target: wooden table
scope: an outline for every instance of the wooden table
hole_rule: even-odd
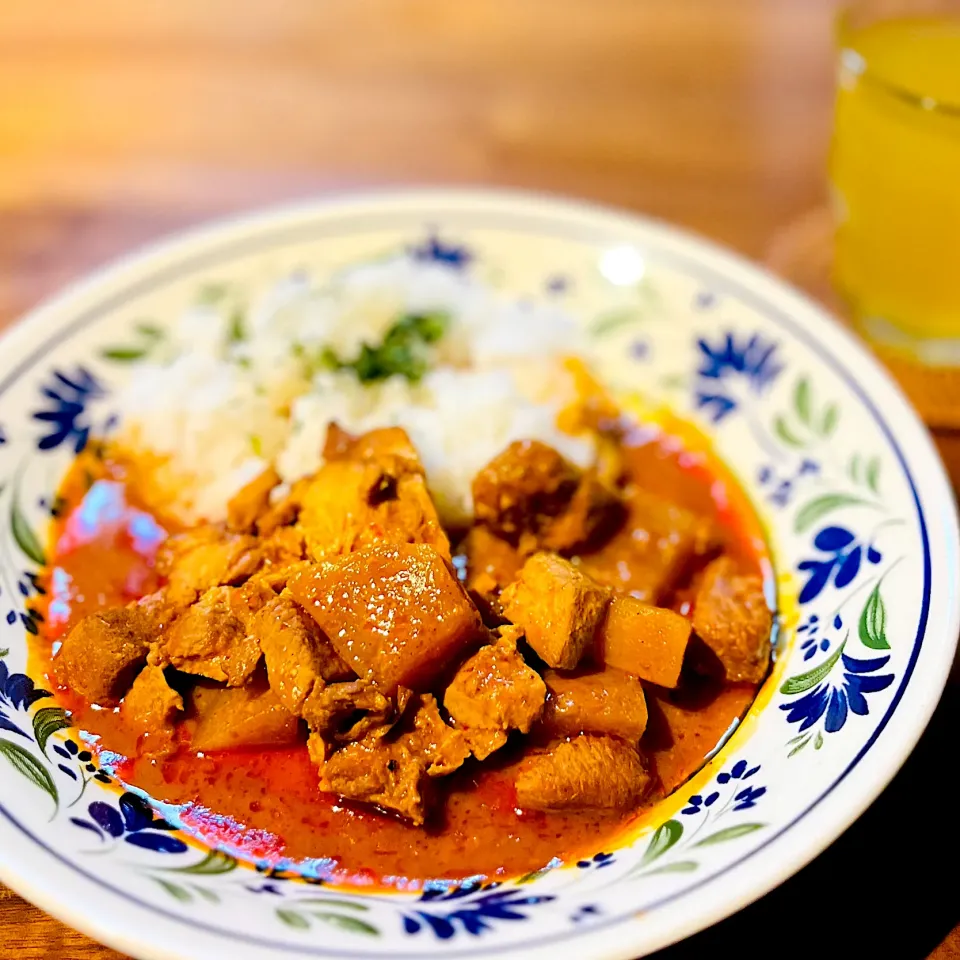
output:
[[[777,229],[823,200],[824,155],[830,126],[833,0],[204,0],[89,0],[83,3],[7,0],[0,4],[0,326],[73,277],[143,241],[210,216],[278,200],[375,183],[495,183],[568,193],[636,209],[680,223],[762,259]],[[954,867],[960,856],[956,830],[930,843],[911,806],[920,795],[950,811],[943,764],[954,764],[960,697],[952,687],[915,755],[874,807],[816,862],[753,907],[662,955],[664,960],[746,954],[769,945],[781,957],[960,958],[960,916]],[[119,956],[64,927],[0,888],[0,935],[4,955],[23,960],[102,960]],[[878,850],[877,841],[888,829],[893,839]]]

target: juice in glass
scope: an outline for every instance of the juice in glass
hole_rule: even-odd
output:
[[[862,333],[892,366],[924,414],[960,425],[960,3],[931,4],[936,11],[923,16],[898,16],[859,23],[851,13],[840,21],[840,68],[830,174],[836,221],[834,280]]]

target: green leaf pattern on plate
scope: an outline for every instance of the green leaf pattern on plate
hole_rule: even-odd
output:
[[[14,540],[24,555],[38,565],[43,565],[45,561],[45,555],[41,543],[26,517],[20,505],[20,499],[15,492],[11,500],[10,517],[11,530]]]
[[[794,530],[798,533],[803,533],[828,514],[838,509],[848,506],[860,505],[877,506],[857,496],[844,493],[830,493],[820,495],[809,501],[798,511],[794,519]]]
[[[729,826],[709,835],[693,844],[694,847],[699,847],[710,846],[736,839],[761,829],[766,825],[762,823],[743,823]]]
[[[130,343],[105,347],[101,350],[100,354],[103,359],[111,362],[128,364],[150,358],[156,348],[165,340],[165,333],[161,328],[151,322],[140,322],[133,327],[137,337]]]
[[[345,905],[343,901],[316,901],[296,901],[292,904],[275,909],[277,918],[288,927],[301,931],[309,930],[313,921],[338,928],[347,932],[367,936],[379,936],[380,932],[374,925],[357,917],[331,911],[330,907],[335,905],[341,907]],[[351,909],[366,910],[364,905],[350,903]]]
[[[840,416],[840,407],[834,402],[830,402],[820,407],[814,394],[814,389],[809,377],[803,376],[796,382],[793,392],[791,410],[787,413],[777,414],[773,421],[773,430],[776,436],[788,446],[797,449],[805,449],[831,436],[839,424]]]
[[[33,718],[32,724],[34,736],[38,747],[42,753],[46,753],[46,745],[51,735],[70,726],[70,722],[64,709],[60,707],[49,706],[38,709]]]
[[[210,850],[203,860],[188,866],[167,868],[169,872],[173,872],[203,876],[211,876],[229,873],[236,869],[238,865],[236,858],[225,852],[217,850]]]
[[[874,650],[886,650],[891,648],[886,636],[886,608],[880,590],[879,581],[870,594],[859,619],[858,631],[861,642],[867,647]]]
[[[188,903],[193,900],[193,896],[189,890],[185,887],[160,877],[153,877],[154,881],[172,897],[182,903]]]
[[[816,667],[804,673],[789,678],[780,686],[780,692],[791,696],[806,692],[821,682],[830,672],[842,653],[846,642],[846,640],[834,650],[829,658]]]
[[[20,775],[49,796],[54,802],[54,814],[59,805],[59,795],[58,790],[50,774],[44,765],[29,751],[20,745],[9,740],[0,738],[0,753]]]
[[[678,820],[672,819],[660,825],[656,830],[641,860],[640,865],[645,866],[660,858],[680,840],[684,829],[682,824]]]

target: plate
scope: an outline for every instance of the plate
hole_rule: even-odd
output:
[[[693,933],[746,905],[801,868],[857,817],[892,778],[927,724],[949,671],[960,625],[957,606],[957,522],[951,493],[925,429],[889,378],[852,338],[803,297],[729,253],[658,223],[580,204],[516,193],[417,191],[304,204],[191,232],[102,271],[20,321],[0,342],[0,879],[53,915],[124,952],[143,959],[258,958],[552,957],[560,950],[585,958],[635,958]],[[108,782],[27,667],[28,636],[38,628],[29,606],[58,482],[78,445],[125,413],[111,403],[157,335],[213,284],[228,284],[250,297],[296,270],[320,276],[403,249],[475,274],[512,295],[552,301],[584,322],[605,380],[617,393],[667,407],[705,432],[744,488],[765,524],[775,567],[779,611],[774,668],[751,713],[716,749],[706,766],[618,848],[513,881],[411,893],[359,894],[255,869],[157,826],[157,816],[143,802]]]

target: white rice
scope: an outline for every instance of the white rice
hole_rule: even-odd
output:
[[[215,306],[199,306],[187,312],[150,362],[141,363],[119,404],[125,415],[118,440],[133,450],[161,455],[168,463],[155,492],[186,521],[222,518],[228,497],[272,461],[288,483],[319,468],[326,426],[333,420],[353,433],[395,424],[406,429],[421,455],[443,519],[460,523],[471,516],[471,477],[515,439],[539,439],[584,467],[595,454],[592,437],[565,434],[557,428],[558,413],[574,399],[573,386],[562,359],[584,353],[578,324],[557,308],[507,299],[458,269],[403,257],[350,269],[322,288],[301,275],[281,282],[243,310],[242,340],[231,334],[239,306],[226,296]],[[372,384],[360,383],[353,371],[312,371],[303,358],[328,346],[341,358],[354,359],[364,343],[376,346],[399,316],[442,312],[450,318],[446,333],[431,349],[428,373],[416,384],[398,376]]]

